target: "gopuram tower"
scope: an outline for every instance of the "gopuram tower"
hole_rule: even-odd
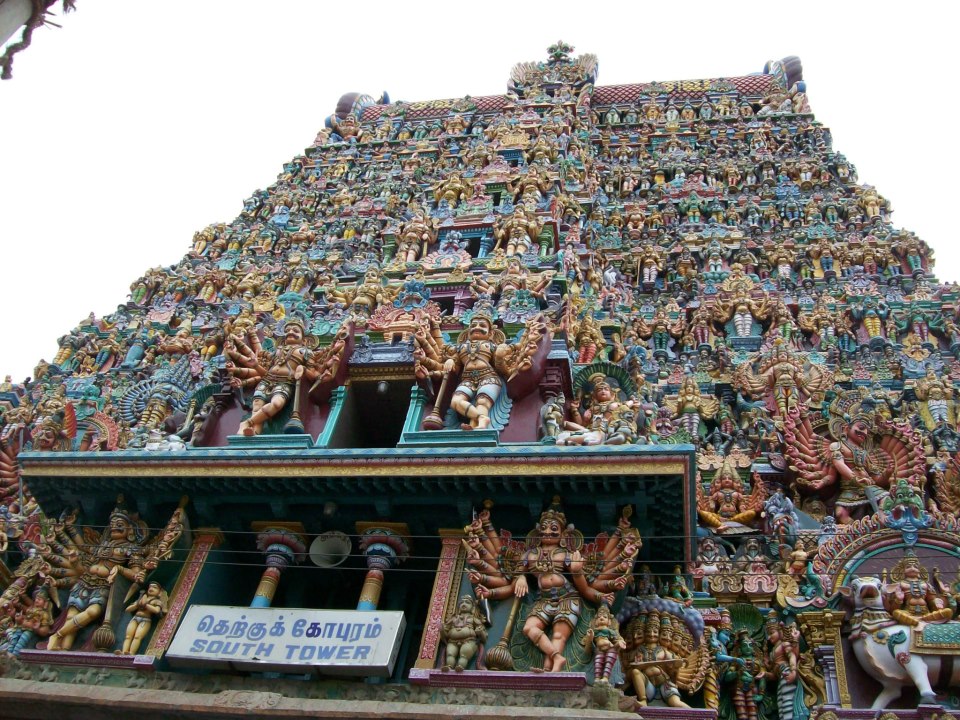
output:
[[[773,720],[861,718],[870,706],[906,720],[932,720],[957,699],[960,643],[960,476],[956,386],[960,378],[957,285],[938,282],[927,242],[891,223],[889,203],[832,144],[830,131],[811,114],[799,59],[789,57],[743,77],[597,86],[597,59],[558,41],[543,61],[516,64],[503,95],[410,103],[347,93],[305,153],[287,162],[274,183],[250,195],[237,218],[200,229],[179,264],[148,270],[113,314],[83,318],[29,382],[0,387],[0,577],[0,693],[5,717],[352,717],[454,717],[464,704],[479,716]]]

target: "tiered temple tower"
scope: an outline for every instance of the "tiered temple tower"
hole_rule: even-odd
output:
[[[0,482],[5,589],[0,600],[0,690],[10,717],[119,706],[126,715],[198,717],[211,706],[232,714],[362,716],[453,716],[463,703],[497,715],[508,705],[563,717],[607,717],[610,710],[656,717],[750,720],[862,717],[854,708],[894,706],[897,717],[920,720],[955,700],[960,552],[960,474],[956,400],[960,350],[956,286],[938,282],[927,242],[892,224],[889,203],[832,145],[830,130],[812,117],[798,58],[769,62],[762,73],[733,78],[598,87],[596,59],[558,41],[545,61],[516,64],[504,95],[409,103],[345,94],[310,148],[286,164],[275,182],[246,200],[237,218],[200,229],[179,264],[147,271],[115,313],[81,320],[28,383],[1,387]]]

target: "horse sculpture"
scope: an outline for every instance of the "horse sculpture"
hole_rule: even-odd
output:
[[[960,663],[953,664],[951,655],[933,646],[923,649],[917,649],[917,636],[924,632],[924,623],[914,627],[898,623],[884,607],[882,600],[882,582],[876,577],[854,578],[849,588],[844,588],[844,593],[853,602],[854,610],[849,638],[856,658],[863,669],[884,687],[873,702],[872,709],[882,709],[901,695],[904,688],[913,684],[920,693],[920,704],[937,704],[933,683],[949,687],[960,686]],[[960,637],[960,623],[950,622],[925,627],[950,628],[955,636]]]

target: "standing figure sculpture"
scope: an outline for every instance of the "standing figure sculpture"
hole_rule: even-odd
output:
[[[415,353],[419,364],[418,373],[445,378],[459,374],[459,381],[449,405],[464,421],[461,425],[462,430],[486,429],[492,427],[494,410],[505,402],[505,384],[518,374],[532,369],[534,356],[548,331],[542,316],[537,316],[528,321],[522,334],[512,343],[507,343],[503,332],[494,326],[493,317],[480,311],[471,316],[468,327],[459,336],[456,344],[443,344],[432,333],[418,332],[414,338],[417,349]],[[442,388],[436,402],[442,402]]]
[[[135,601],[126,607],[127,612],[134,613],[127,626],[122,650],[115,651],[119,654],[128,655],[136,655],[144,638],[149,632],[155,619],[160,617],[168,612],[168,600],[167,593],[157,581],[151,581],[147,587]]]
[[[555,497],[550,507],[542,513],[535,529],[529,534],[524,550],[502,539],[490,522],[488,510],[482,511],[474,522],[465,528],[469,551],[467,561],[474,569],[470,575],[477,597],[498,600],[513,597],[519,599],[533,593],[534,599],[523,625],[522,632],[543,655],[543,672],[561,672],[568,663],[564,651],[580,620],[584,601],[600,605],[612,605],[615,593],[625,588],[641,544],[638,532],[629,526],[629,508],[625,510],[613,535],[603,539],[603,546],[583,557],[583,536],[569,525],[559,505],[559,497]],[[532,588],[527,576],[534,579],[536,587]]]
[[[452,669],[459,672],[465,670],[477,652],[480,644],[487,640],[486,626],[477,608],[475,598],[467,593],[460,598],[456,613],[446,619],[441,632],[441,638],[446,644],[445,662],[441,670],[446,671]]]
[[[136,592],[148,573],[155,569],[161,560],[166,558],[182,533],[184,517],[183,504],[176,510],[163,530],[152,538],[147,539],[146,524],[124,509],[122,495],[101,537],[97,539],[90,527],[82,532],[74,526],[75,515],[69,515],[53,527],[43,539],[38,551],[50,564],[58,587],[70,587],[65,619],[49,640],[47,650],[70,650],[81,630],[104,616],[104,627],[110,623],[110,594],[115,591],[116,581],[121,577],[133,583],[131,593]],[[101,627],[93,639],[97,647],[104,650],[112,650],[113,632],[108,632],[100,639]]]
[[[303,377],[313,381],[320,374],[314,365],[314,353],[304,345],[304,323],[295,317],[283,324],[284,344],[277,348],[267,365],[261,361],[262,354],[257,354],[252,347],[240,340],[235,340],[236,350],[226,351],[231,360],[227,364],[227,369],[233,377],[232,384],[236,387],[247,387],[255,384],[251,416],[240,424],[239,433],[250,436],[262,434],[265,423],[281,412],[295,395],[296,386]]]
[[[626,648],[626,642],[620,635],[616,620],[611,614],[607,606],[603,604],[598,610],[583,641],[584,646],[588,651],[592,650],[594,654],[594,680],[596,684],[609,684],[611,674],[617,659],[619,651]]]

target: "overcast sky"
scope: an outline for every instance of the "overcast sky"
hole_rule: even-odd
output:
[[[78,0],[76,13],[53,18],[64,27],[37,30],[32,46],[15,59],[13,80],[0,82],[0,226],[4,235],[0,303],[5,310],[0,372],[22,380],[41,357],[51,360],[58,338],[92,310],[102,317],[126,300],[130,283],[150,267],[175,263],[188,249],[193,233],[209,223],[234,219],[248,194],[273,182],[283,163],[308,146],[343,92],[358,91],[410,101],[502,93],[514,62],[545,59],[547,46],[560,38],[599,57],[599,85],[759,73],[767,60],[800,55],[813,112],[833,130],[834,146],[857,165],[861,182],[872,184],[894,203],[894,224],[914,230],[936,249],[938,277],[960,281],[960,252],[952,231],[958,203],[954,181],[959,165],[953,21],[927,12],[925,3],[881,4],[708,2],[660,3],[402,3],[215,0]]]

